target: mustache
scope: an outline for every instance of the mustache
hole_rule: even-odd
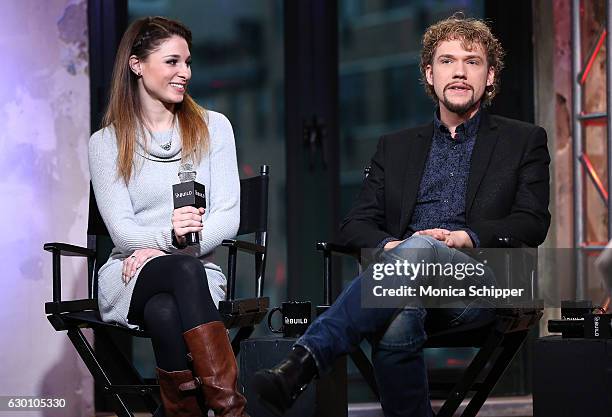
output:
[[[463,87],[468,88],[473,91],[474,89],[472,86],[466,83],[463,83],[453,82],[448,84],[444,87],[444,91],[445,91],[453,86],[460,84]]]

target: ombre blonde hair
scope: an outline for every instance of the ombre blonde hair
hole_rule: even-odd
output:
[[[114,127],[118,148],[117,173],[127,184],[132,176],[137,134],[143,134],[144,118],[138,92],[138,76],[131,71],[129,64],[130,56],[134,55],[143,61],[160,47],[162,43],[173,36],[184,38],[190,50],[192,37],[190,30],[180,22],[157,16],[138,19],[131,24],[123,35],[116,55],[112,77],[109,103],[102,121],[102,127]],[[182,159],[189,159],[197,163],[208,148],[209,142],[209,133],[204,117],[204,111],[186,92],[183,101],[175,105],[174,110],[179,124],[182,146]]]

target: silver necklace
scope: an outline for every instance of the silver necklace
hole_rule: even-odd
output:
[[[160,143],[160,147],[166,151],[169,151],[171,147],[172,143],[173,133],[174,129],[172,128],[170,135],[169,141],[167,143],[161,144]]]
[[[159,145],[163,150],[168,151],[171,149],[173,138],[176,116],[173,119],[173,120],[170,131],[170,135],[169,140],[165,143],[160,143]]]

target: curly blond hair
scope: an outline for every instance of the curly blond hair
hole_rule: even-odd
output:
[[[482,101],[487,106],[499,91],[499,76],[504,66],[504,60],[505,53],[498,39],[493,35],[489,26],[482,20],[471,18],[467,18],[461,13],[457,13],[450,17],[429,26],[422,38],[422,47],[420,61],[421,80],[428,95],[437,103],[438,99],[435,93],[433,86],[428,84],[426,78],[426,69],[428,65],[432,65],[436,49],[441,42],[452,40],[461,40],[463,49],[471,50],[478,45],[482,46],[486,56],[488,66],[494,70],[495,77],[492,86],[487,86]]]

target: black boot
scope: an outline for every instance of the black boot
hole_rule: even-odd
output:
[[[280,415],[292,406],[296,399],[306,388],[309,383],[317,374],[316,364],[313,357],[307,350],[300,346],[295,346],[286,358],[274,368],[261,370],[255,373],[252,381],[252,385],[260,400],[266,407]]]

